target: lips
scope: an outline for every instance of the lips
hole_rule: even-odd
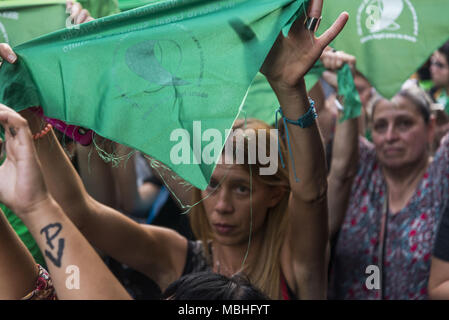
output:
[[[401,148],[386,148],[384,151],[385,154],[388,155],[396,155],[403,152],[403,149]]]
[[[217,223],[213,224],[213,225],[217,233],[221,235],[227,235],[231,233],[235,228],[234,226],[227,224]]]

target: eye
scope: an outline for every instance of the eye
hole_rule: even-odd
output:
[[[399,119],[397,123],[397,128],[401,131],[406,131],[411,127],[413,126],[413,121],[409,119]]]
[[[249,194],[250,189],[247,187],[243,185],[237,185],[239,186],[235,186],[237,187],[235,188],[238,194],[243,194],[241,195]]]
[[[386,121],[379,121],[374,123],[374,131],[376,131],[378,133],[383,133],[387,131],[388,125]]]
[[[217,189],[219,185],[217,181],[213,179],[211,179],[210,183],[208,185],[207,189],[209,190],[213,190]]]

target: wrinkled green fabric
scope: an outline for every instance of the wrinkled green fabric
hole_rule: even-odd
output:
[[[15,65],[5,64],[0,70],[0,101],[19,111],[31,106],[42,105],[47,116],[92,129],[104,137],[139,150],[162,162],[184,179],[204,190],[216,165],[202,162],[200,157],[192,158],[194,148],[190,148],[190,163],[201,162],[200,164],[173,164],[170,158],[170,152],[180,139],[171,142],[170,137],[174,130],[182,128],[189,132],[190,146],[194,145],[193,122],[201,119],[201,133],[210,128],[219,130],[222,136],[221,147],[227,138],[225,130],[230,128],[238,115],[250,85],[282,28],[299,12],[304,12],[303,0],[240,0],[236,1],[174,0],[156,1],[143,7],[83,24],[78,29],[62,30],[14,48],[21,61]],[[195,140],[203,149],[211,142]],[[221,155],[213,153],[215,161]]]
[[[341,33],[332,43],[335,48],[356,56],[357,60],[357,67],[382,96],[389,99],[399,91],[402,85],[428,58],[439,47],[449,38],[449,21],[448,17],[449,7],[449,1],[445,0],[330,0],[324,1],[323,10],[323,20],[319,31],[321,32],[330,26],[340,13],[346,10],[349,14],[350,19]]]
[[[0,43],[8,43],[13,47],[20,44],[45,34],[65,27],[67,17],[66,12],[66,0],[18,0],[4,1],[0,0]]]
[[[83,8],[87,9],[92,17],[97,18],[103,17],[118,13],[120,12],[117,0],[77,0],[83,7]]]
[[[124,11],[132,9],[143,6],[150,3],[151,2],[155,0],[118,0],[119,4],[119,7],[121,11]]]
[[[240,113],[239,118],[243,119],[248,118],[255,118],[263,121],[270,125],[274,126],[275,122],[275,112],[279,107],[279,103],[275,94],[268,82],[263,74],[258,73],[255,78],[250,88],[241,113]],[[308,91],[312,89],[319,80],[325,69],[319,60],[310,71],[306,74],[305,79],[306,87]]]
[[[338,83],[338,93],[343,99],[343,104],[344,108],[343,113],[340,119],[340,124],[346,120],[356,118],[361,115],[362,106],[359,95],[355,85],[353,76],[350,68],[348,64],[345,64],[338,72],[338,77],[337,75]]]

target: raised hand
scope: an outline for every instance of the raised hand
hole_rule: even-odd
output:
[[[4,43],[0,43],[0,57],[10,63],[14,63],[17,61],[17,57],[9,45],[10,44]],[[1,67],[1,63],[0,61],[0,65]]]
[[[67,0],[66,4],[67,12],[68,13],[70,13],[70,21],[71,21],[76,25],[80,24],[94,20],[94,18],[90,16],[90,14],[88,10],[82,8],[81,4],[77,2],[75,2],[71,0]]]
[[[287,37],[280,34],[262,66],[261,71],[271,83],[275,83],[279,87],[294,88],[321,55],[323,51],[334,38],[338,35],[345,25],[348,19],[348,14],[344,11],[330,28],[323,33],[319,38],[315,37],[314,31],[308,30],[304,24],[306,17],[298,18],[293,25]],[[323,4],[323,0],[311,0],[307,16],[311,17],[320,18]]]
[[[325,68],[332,71],[340,69],[345,63],[349,64],[351,68],[355,67],[356,61],[356,60],[355,56],[350,55],[342,51],[335,51],[328,47],[322,54],[320,58]]]
[[[0,104],[0,124],[5,130],[5,141],[2,141],[2,148],[6,143],[6,158],[4,162],[0,167],[0,202],[4,203],[20,216],[31,210],[38,204],[43,201],[48,199],[49,195],[44,181],[39,162],[37,157],[30,130],[28,126],[28,122],[16,112],[6,106]]]

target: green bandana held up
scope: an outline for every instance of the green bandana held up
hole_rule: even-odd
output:
[[[65,27],[68,15],[66,13],[66,0],[17,0],[5,1],[0,0],[0,43],[8,43],[13,47],[20,44],[45,34]]]
[[[449,98],[446,92],[446,90],[442,89],[441,92],[440,96],[437,99],[437,103],[438,103],[444,106],[444,111],[445,109],[446,114],[449,114]]]
[[[359,94],[356,88],[351,70],[348,64],[345,64],[338,72],[338,94],[343,97],[343,104],[344,108],[342,116],[339,121],[341,123],[346,120],[356,118],[361,115],[362,105],[360,99]]]
[[[146,6],[83,24],[78,29],[62,30],[29,42],[15,48],[20,62],[14,65],[6,64],[0,69],[0,101],[18,111],[41,104],[47,116],[92,129],[104,137],[139,150],[162,162],[184,179],[202,189],[206,188],[229,131],[238,115],[249,87],[281,30],[290,24],[293,17],[305,11],[303,0],[165,0],[153,2]],[[221,135],[214,143],[211,161],[203,162],[205,150],[212,143],[201,134],[210,129],[218,130]],[[174,147],[187,144],[187,155],[183,151],[181,160],[172,161]]]
[[[321,24],[320,31],[327,29],[344,9],[349,13],[350,18],[344,29],[334,41],[332,46],[357,57],[357,68],[371,83],[382,96],[389,99],[399,91],[403,83],[425,62],[432,53],[448,40],[449,21],[448,17],[449,7],[449,1],[445,0],[330,0],[324,1],[323,10],[323,20]]]

